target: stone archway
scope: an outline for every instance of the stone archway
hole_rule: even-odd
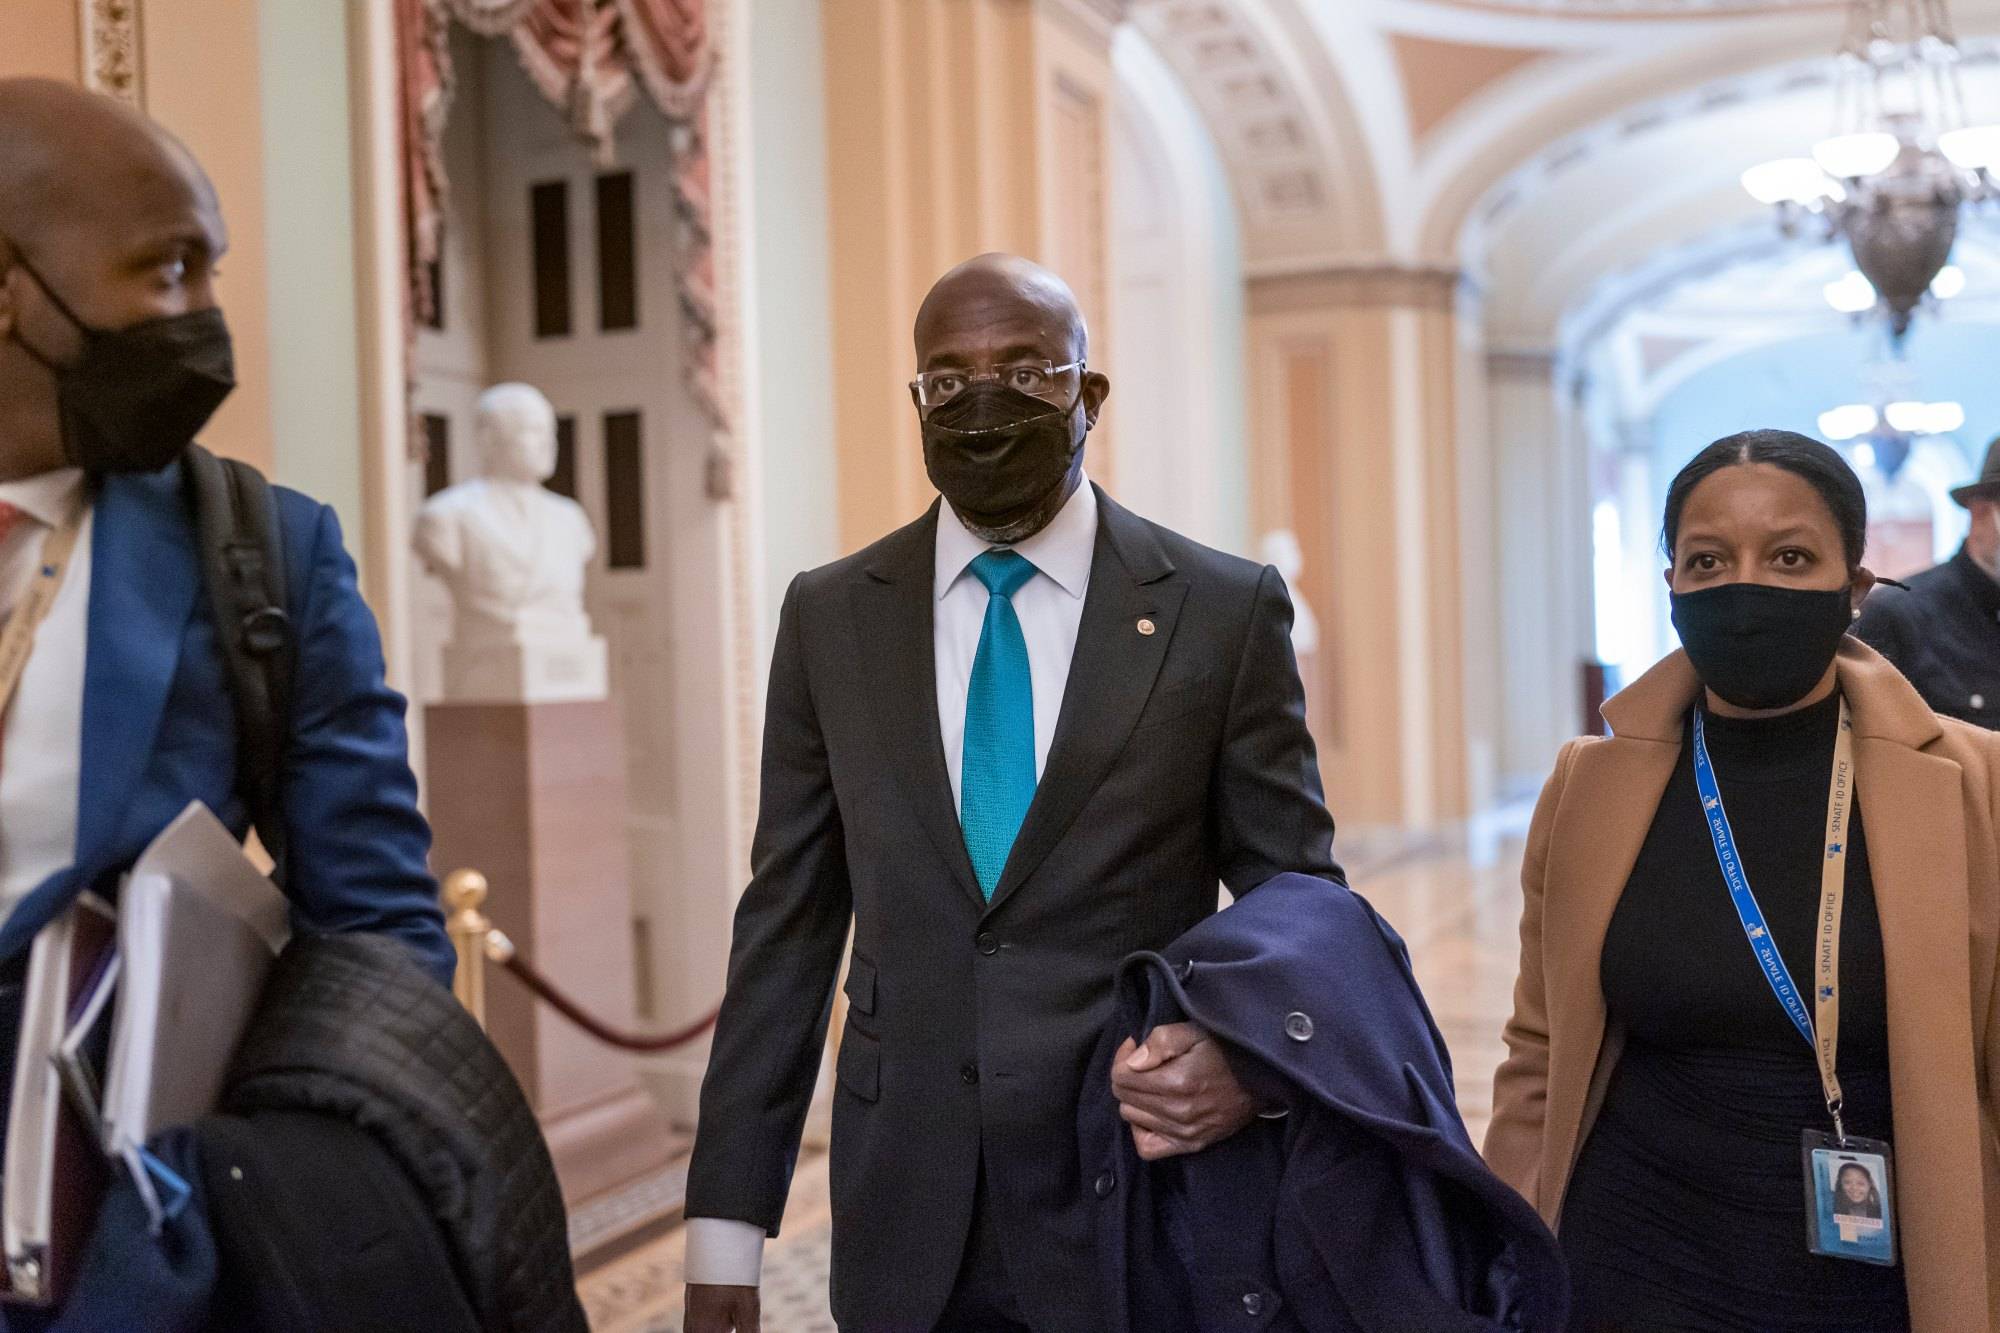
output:
[[[1361,123],[1326,52],[1296,0],[1140,0],[1129,19],[1180,78],[1208,124],[1234,187],[1248,269],[1272,272],[1324,264],[1345,256],[1381,254],[1386,249],[1381,194]]]

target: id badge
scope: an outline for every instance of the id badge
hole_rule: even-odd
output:
[[[1815,1254],[1891,1267],[1897,1263],[1893,1154],[1889,1143],[1852,1136],[1843,1140],[1826,1133],[1809,1130],[1802,1134],[1809,1250]]]

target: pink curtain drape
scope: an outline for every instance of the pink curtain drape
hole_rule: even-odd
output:
[[[705,0],[397,0],[402,83],[403,162],[409,305],[413,324],[436,309],[429,279],[440,251],[445,177],[441,141],[453,89],[448,34],[454,20],[486,36],[508,36],[533,83],[601,160],[611,157],[618,123],[642,93],[672,123],[674,197],[681,224],[675,278],[689,345],[689,388],[717,428],[726,425],[717,385],[716,313],[707,144],[707,93],[714,62]]]

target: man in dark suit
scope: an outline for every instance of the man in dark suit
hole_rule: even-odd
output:
[[[0,80],[0,980],[0,1009],[19,987],[33,935],[87,888],[113,895],[119,874],[190,801],[203,801],[240,836],[251,821],[239,780],[235,714],[182,481],[181,454],[234,383],[229,336],[212,281],[226,238],[212,185],[186,149],[150,121],[114,100],[43,79]],[[301,931],[375,931],[400,938],[441,983],[454,963],[426,863],[429,839],[406,758],[402,700],[384,685],[380,641],[331,510],[294,492],[276,492],[296,654],[291,715],[277,803],[288,850],[286,889]],[[0,1070],[11,1067],[14,1027],[0,1018]]]
[[[1985,727],[2000,730],[2000,438],[1990,444],[1980,478],[1951,492],[1953,499],[1970,512],[1971,526],[1965,543],[1951,561],[1911,578],[1907,589],[1880,586],[1865,602],[1855,633],[1885,656],[1916,686],[1934,712]]]
[[[779,1226],[850,922],[849,1019],[838,1054],[832,1149],[833,1314],[846,1330],[1093,1330],[1101,1321],[1093,1215],[1117,1184],[1083,1168],[1075,1125],[1087,1062],[1108,1019],[1114,967],[1130,951],[1161,948],[1215,910],[1219,881],[1239,895],[1287,870],[1340,879],[1290,639],[1291,607],[1277,572],[1211,551],[1126,512],[1083,476],[1084,443],[1110,388],[1087,364],[1084,321],[1061,279],[1019,258],[985,255],[943,277],[917,315],[914,395],[930,478],[945,498],[921,519],[852,557],[797,577],[784,601],[771,677],[753,877],[737,913],[727,992],[706,1080],[688,1194],[689,1333],[755,1330],[759,1247]],[[1241,1130],[1259,1113],[1216,1041],[1181,1023],[1118,1055],[1113,1085],[1144,1158],[1199,1151]]]

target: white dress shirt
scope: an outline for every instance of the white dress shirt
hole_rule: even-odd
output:
[[[1059,717],[1079,631],[1096,542],[1098,505],[1087,476],[1048,527],[1011,547],[1038,570],[1011,598],[1027,646],[1033,702],[1037,781],[1044,772]],[[963,748],[967,695],[990,594],[969,566],[979,555],[996,548],[967,529],[948,503],[942,504],[937,526],[933,625],[938,715],[955,808],[962,796]],[[764,1228],[734,1219],[692,1218],[687,1222],[685,1276],[691,1284],[754,1286],[760,1281]]]
[[[92,516],[87,514],[57,598],[39,629],[19,687],[0,726],[0,920],[48,876],[69,866],[74,858],[80,782],[84,680],[91,573]],[[33,578],[46,538],[82,500],[83,474],[75,469],[64,469],[21,481],[0,483],[0,502],[15,506],[26,516],[0,544],[0,617],[10,614]]]
[[[1011,548],[1038,570],[1011,598],[1026,643],[1034,709],[1036,780],[1043,774],[1060,713],[1077,638],[1091,570],[1097,526],[1097,500],[1086,478],[1048,527]],[[938,525],[935,584],[934,642],[939,722],[956,808],[962,795],[962,764],[967,695],[990,594],[970,568],[975,558],[995,548],[965,528],[949,505],[942,506]]]

